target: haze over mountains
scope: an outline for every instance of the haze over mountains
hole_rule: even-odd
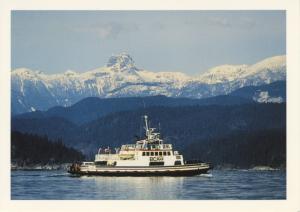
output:
[[[24,68],[17,69],[12,71],[12,115],[39,110],[46,110],[55,106],[69,106],[87,97],[99,97],[103,98],[148,96],[161,95],[173,97],[204,98],[228,94],[240,88],[247,86],[255,86],[267,84],[281,80],[285,81],[286,75],[286,60],[285,56],[277,56],[265,59],[253,65],[224,65],[213,68],[204,73],[197,76],[189,76],[183,73],[177,72],[153,72],[137,67],[130,55],[123,53],[109,58],[107,65],[103,67],[83,73],[78,73],[69,70],[61,74],[48,75],[40,72]],[[253,100],[259,102],[283,102],[285,97],[277,96],[272,96],[270,92],[260,91]]]

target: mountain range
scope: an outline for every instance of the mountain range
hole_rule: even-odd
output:
[[[240,88],[248,86],[259,86],[286,79],[286,56],[277,56],[265,59],[253,65],[224,65],[212,68],[202,74],[191,76],[178,72],[155,72],[142,69],[137,67],[131,57],[126,52],[121,54],[110,57],[106,66],[82,73],[69,70],[61,74],[55,74],[49,75],[42,72],[23,68],[13,70],[11,74],[11,89],[12,113],[13,115],[40,110],[45,111],[52,107],[59,106],[70,106],[83,99],[89,97],[113,98],[126,97],[133,97],[162,95],[170,97],[185,97],[198,99],[228,94]],[[280,102],[284,101],[285,97],[279,96],[274,96],[269,92],[260,91],[256,93],[256,97],[251,99],[258,102]]]
[[[237,105],[248,104],[257,102],[264,103],[280,103],[286,101],[285,95],[286,87],[286,81],[276,81],[276,82],[259,86],[247,86],[236,90],[229,94],[206,98],[199,99],[195,99],[179,97],[176,98],[163,96],[133,97],[111,98],[88,97],[68,107],[58,106],[53,107],[45,111],[36,111],[19,114],[14,116],[15,119],[40,119],[53,117],[65,119],[77,125],[81,125],[92,121],[110,114],[123,111],[127,111],[156,106],[173,107],[194,106],[217,105]],[[268,98],[261,99],[257,98],[261,93],[268,94]]]

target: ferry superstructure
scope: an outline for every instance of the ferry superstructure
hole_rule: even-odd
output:
[[[155,128],[149,128],[148,118],[145,114],[144,118],[145,124],[145,138],[137,141],[136,144],[126,144],[121,146],[121,148],[116,148],[114,154],[110,148],[100,148],[95,156],[95,160],[92,162],[84,162],[81,164],[74,164],[69,168],[68,172],[72,174],[87,175],[118,176],[186,176],[197,175],[203,173],[205,173],[212,168],[210,164],[206,163],[192,163],[184,161],[183,155],[179,154],[179,152],[173,150],[172,144],[164,144],[164,142],[161,138],[159,132],[155,132]]]

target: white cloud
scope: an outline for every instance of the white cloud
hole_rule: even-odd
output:
[[[209,19],[209,23],[213,26],[215,26],[227,28],[247,28],[245,29],[253,28],[256,24],[256,23],[253,19],[249,18],[240,18],[236,19],[232,18],[214,17]]]
[[[115,22],[110,22],[104,23],[100,22],[95,24],[87,26],[83,26],[75,27],[74,30],[77,31],[91,33],[95,34],[97,36],[102,39],[116,39],[121,33],[125,33],[135,31],[139,30],[138,29],[137,25],[133,23],[122,24]]]
[[[231,21],[230,23],[228,19],[224,18],[219,18],[215,17],[213,18],[212,18],[208,21],[210,21],[210,24],[217,26],[227,27],[231,27],[232,25]]]

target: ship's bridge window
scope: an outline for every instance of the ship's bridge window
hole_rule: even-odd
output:
[[[142,156],[145,156],[146,155],[145,152],[142,152]]]
[[[158,156],[158,152],[155,152],[155,156]]]
[[[162,156],[162,152],[159,152],[159,156]]]
[[[151,156],[154,156],[154,152],[151,152]]]
[[[168,154],[164,151],[163,154],[165,156]]]
[[[150,152],[146,152],[146,156],[149,156],[150,154]]]
[[[170,156],[171,154],[171,152],[167,152],[167,155]]]

